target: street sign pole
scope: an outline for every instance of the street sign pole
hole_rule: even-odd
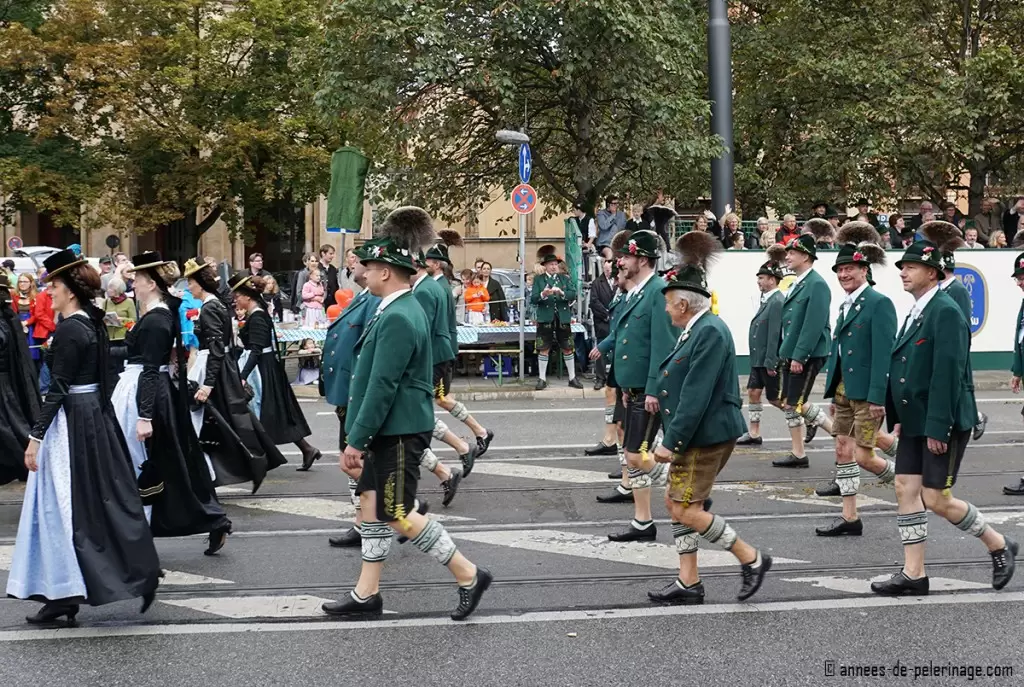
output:
[[[526,215],[519,214],[519,241],[520,263],[520,301],[518,309],[519,315],[519,378],[521,383],[525,381],[525,318],[527,298],[525,276],[526,250],[525,238],[526,230]]]

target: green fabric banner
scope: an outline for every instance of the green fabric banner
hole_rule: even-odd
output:
[[[327,222],[326,227],[328,232],[359,233],[362,224],[365,182],[369,167],[369,160],[358,149],[351,147],[343,147],[333,152],[331,166],[331,184],[327,199]]]
[[[583,279],[582,235],[577,222],[574,218],[569,218],[564,221],[565,233],[565,251],[564,256],[569,276],[575,281],[577,292],[581,293],[581,286]]]

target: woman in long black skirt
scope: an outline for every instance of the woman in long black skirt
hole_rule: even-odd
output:
[[[189,371],[189,379],[199,386],[193,397],[198,407],[193,406],[192,420],[204,452],[210,459],[216,486],[252,481],[254,494],[268,471],[287,462],[261,423],[250,410],[235,360],[229,354],[233,332],[228,305],[217,295],[220,289],[217,277],[211,267],[193,259],[186,262],[184,272],[192,296],[202,303],[195,331],[200,347]]]
[[[10,284],[6,275],[0,273],[0,486],[16,480],[25,481],[29,475],[24,463],[24,453],[29,441],[29,434],[38,417],[40,406],[39,390],[36,372],[23,331],[19,315],[12,307],[10,300]]]
[[[50,256],[45,262],[54,310],[62,316],[46,358],[53,377],[23,459],[30,470],[7,587],[8,596],[46,602],[40,611],[26,619],[33,624],[51,623],[65,616],[72,623],[82,602],[94,606],[143,596],[142,612],[146,611],[154,600],[160,572],[159,562],[125,441],[108,398],[108,340],[102,312],[91,303],[100,291],[99,273],[68,249]]]
[[[261,296],[266,285],[263,278],[240,272],[230,279],[229,284],[235,298],[235,304],[246,311],[246,321],[239,334],[245,349],[239,362],[242,380],[258,395],[250,406],[277,445],[293,443],[300,449],[302,456],[300,471],[308,471],[314,462],[321,457],[321,452],[305,438],[312,434],[300,406],[288,381],[287,375],[278,357],[275,343],[273,322],[266,310]]]
[[[181,301],[167,290],[178,278],[179,272],[175,262],[163,261],[159,253],[153,252],[132,257],[135,268],[134,290],[143,315],[126,337],[127,364],[114,391],[112,402],[127,443],[143,495],[154,537],[175,537],[209,532],[209,544],[205,555],[212,555],[222,548],[231,529],[231,524],[216,496],[212,479],[189,415],[187,384],[184,367],[178,369],[177,362],[187,360],[182,342],[178,312]],[[172,368],[181,375],[177,384],[172,381]]]

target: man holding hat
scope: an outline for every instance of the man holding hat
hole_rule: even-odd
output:
[[[394,211],[384,223],[382,238],[367,250],[363,260],[368,291],[382,299],[354,349],[356,358],[346,419],[346,447],[341,459],[345,471],[361,470],[357,488],[364,520],[362,526],[362,568],[358,583],[345,599],[323,604],[326,614],[352,619],[380,617],[384,610],[379,588],[383,566],[391,547],[392,529],[409,538],[416,547],[450,569],[458,582],[460,601],[451,618],[462,621],[474,611],[491,581],[491,575],[462,556],[442,524],[414,510],[421,455],[429,446],[433,424],[432,356],[426,316],[411,292],[410,279],[415,271],[413,255],[429,242],[433,235],[431,217],[420,208],[404,207]]]
[[[760,432],[761,415],[763,411],[762,392],[766,392],[770,403],[778,406],[778,353],[781,334],[782,312],[784,297],[778,287],[784,276],[783,261],[787,252],[784,246],[777,244],[767,250],[768,259],[756,272],[758,287],[761,292],[760,305],[748,329],[748,342],[751,371],[747,383],[748,397],[749,431],[744,433],[737,443],[746,446],[760,446],[763,442]]]
[[[1024,302],[1023,300],[1015,323],[1014,352],[1012,368],[1011,388],[1014,394],[1020,393],[1024,374]],[[1024,252],[1014,260],[1013,277],[1018,287],[1024,292]],[[1024,496],[1024,476],[1017,485],[1003,486],[1003,493],[1007,495]]]
[[[779,401],[785,413],[792,440],[792,453],[785,458],[773,461],[774,467],[807,468],[809,463],[804,450],[803,423],[807,421],[809,440],[819,425],[831,432],[831,421],[817,406],[808,400],[816,377],[826,362],[829,352],[830,326],[830,289],[825,281],[813,268],[813,262],[817,259],[814,235],[802,234],[786,244],[786,263],[796,277],[787,294],[783,306],[782,337],[779,352]]]
[[[993,566],[993,589],[1002,589],[1012,578],[1019,544],[990,527],[982,514],[973,504],[954,498],[951,492],[976,418],[976,407],[969,389],[969,327],[952,299],[939,288],[945,264],[938,246],[928,241],[919,241],[910,246],[897,264],[905,290],[913,295],[916,301],[895,339],[890,359],[886,412],[890,426],[901,437],[896,462],[897,523],[904,548],[904,567],[888,580],[871,583],[872,592],[883,595],[925,595],[929,590],[924,558],[928,524],[926,508],[954,524],[959,529],[980,539],[989,551]]]
[[[571,328],[571,306],[576,300],[576,282],[567,275],[559,273],[559,258],[551,252],[539,257],[545,272],[535,278],[530,297],[536,311],[535,319],[537,323],[536,347],[538,352],[539,379],[535,389],[542,390],[547,387],[546,377],[550,350],[553,343],[557,343],[562,353],[562,357],[569,377],[568,386],[582,390],[582,385],[576,377],[575,364],[575,350]]]
[[[657,464],[649,452],[664,419],[672,410],[660,408],[659,386],[659,365],[671,351],[679,333],[665,312],[664,280],[654,272],[659,256],[659,237],[653,231],[641,230],[633,233],[618,251],[620,257],[620,273],[634,284],[621,308],[622,312],[614,336],[614,371],[616,382],[623,392],[624,414],[624,448],[634,503],[635,517],[625,532],[608,535],[612,541],[655,540],[657,532],[651,513],[651,485],[665,474],[664,466]],[[610,350],[603,341],[600,349]]]
[[[830,524],[815,529],[818,536],[862,535],[863,526],[857,512],[856,498],[859,490],[861,468],[878,476],[880,482],[891,483],[895,477],[894,461],[876,456],[874,451],[884,414],[890,351],[897,327],[895,309],[890,299],[870,287],[869,276],[871,265],[885,265],[885,252],[878,244],[879,236],[872,226],[863,222],[850,222],[840,232],[841,246],[833,269],[846,296],[841,306],[830,353],[825,397],[833,399],[833,433],[836,438],[836,483],[843,502],[843,513]]]
[[[758,590],[773,560],[737,537],[736,532],[722,517],[703,510],[717,476],[725,466],[744,428],[739,395],[736,386],[737,372],[734,342],[729,327],[710,311],[711,297],[705,275],[717,241],[707,233],[689,232],[678,242],[683,262],[678,271],[669,273],[667,284],[661,289],[672,324],[682,330],[673,349],[662,359],[657,376],[658,397],[664,417],[664,438],[653,454],[658,462],[671,464],[665,501],[672,518],[673,535],[680,559],[679,577],[662,590],[647,593],[652,602],[679,604],[703,604],[704,588],[697,568],[697,553],[700,539],[731,552],[741,564],[743,581],[738,598],[744,601]]]

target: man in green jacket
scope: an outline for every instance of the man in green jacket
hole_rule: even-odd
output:
[[[657,532],[651,513],[651,485],[665,476],[664,466],[656,463],[650,451],[662,422],[663,410],[660,406],[658,391],[659,365],[672,349],[678,333],[665,312],[664,281],[655,273],[658,257],[660,240],[654,232],[642,230],[633,233],[619,250],[621,271],[634,285],[621,306],[619,325],[599,347],[601,351],[614,349],[614,371],[616,382],[622,390],[624,410],[624,448],[634,503],[634,518],[625,532],[608,535],[612,541],[627,541],[656,540]]]
[[[945,265],[938,247],[929,241],[919,241],[911,245],[897,264],[905,290],[914,295],[915,303],[895,339],[890,359],[886,412],[891,428],[901,436],[896,461],[897,522],[904,550],[904,568],[886,581],[871,583],[872,592],[883,595],[924,595],[930,591],[924,558],[928,525],[927,508],[955,525],[959,529],[982,540],[991,555],[993,567],[992,588],[1001,590],[1013,576],[1018,544],[989,526],[981,512],[972,504],[953,497],[952,491],[976,417],[976,408],[968,387],[969,327],[953,300],[939,287]]]
[[[582,385],[576,377],[575,366],[575,351],[571,329],[571,306],[575,302],[577,293],[574,279],[559,273],[559,258],[553,254],[546,254],[539,257],[545,273],[535,277],[529,301],[535,306],[535,320],[537,324],[536,341],[538,360],[539,379],[536,386],[537,391],[547,388],[546,380],[550,349],[556,342],[561,350],[563,360],[569,377],[568,386],[582,390]]]
[[[1014,352],[1012,368],[1011,388],[1014,394],[1020,393],[1022,385],[1022,377],[1024,377],[1024,301],[1022,301],[1015,324],[1014,345],[1013,343]],[[1024,292],[1024,252],[1014,260],[1014,270],[1012,275],[1018,287]],[[1017,485],[1003,486],[1003,493],[1007,495],[1024,496],[1024,476]]]
[[[410,279],[415,272],[413,257],[433,235],[431,217],[421,209],[408,207],[395,210],[384,223],[383,238],[369,249],[364,260],[367,288],[382,300],[356,346],[356,360],[346,421],[346,447],[342,457],[343,469],[362,469],[357,488],[364,520],[362,528],[362,568],[358,583],[346,598],[322,605],[326,614],[351,619],[380,617],[384,609],[379,587],[383,564],[390,550],[393,528],[409,538],[415,546],[449,568],[457,580],[460,600],[450,617],[461,621],[474,611],[493,578],[461,555],[441,522],[427,518],[415,509],[420,455],[429,447],[433,425],[432,357],[427,318],[411,292]]]
[[[647,592],[653,602],[675,604],[702,604],[704,599],[704,588],[698,572],[697,553],[700,539],[731,552],[741,564],[743,581],[738,599],[745,600],[757,592],[773,560],[739,538],[724,518],[703,510],[717,476],[725,466],[744,428],[740,398],[736,384],[737,372],[734,341],[728,327],[710,311],[710,294],[706,282],[706,254],[683,252],[684,264],[669,279],[665,287],[666,309],[674,326],[682,330],[673,350],[663,358],[659,368],[658,392],[665,423],[663,443],[654,451],[656,461],[671,464],[668,490],[664,499],[672,519],[673,534],[680,560],[679,577],[662,590]]]
[[[857,511],[856,497],[859,491],[861,468],[876,475],[881,483],[891,483],[895,477],[895,462],[875,456],[877,436],[884,417],[890,353],[897,326],[895,308],[888,298],[869,286],[868,271],[872,264],[885,264],[885,251],[874,242],[850,243],[841,245],[833,270],[846,296],[837,322],[829,361],[825,397],[833,399],[833,433],[836,438],[836,483],[843,502],[843,513],[830,524],[815,529],[818,536],[862,535],[863,527]],[[877,236],[875,229],[864,223],[871,235]]]
[[[794,239],[786,246],[786,259],[788,267],[797,276],[786,295],[783,305],[782,337],[779,352],[779,402],[785,413],[792,443],[792,451],[787,457],[773,461],[774,467],[807,468],[809,463],[805,453],[802,426],[806,419],[809,440],[819,425],[831,433],[831,421],[824,412],[808,400],[816,377],[826,362],[829,352],[830,326],[830,289],[825,281],[812,267],[817,258],[815,240],[812,234],[803,234]]]
[[[747,382],[748,400],[749,430],[738,440],[737,445],[762,445],[763,441],[760,432],[760,423],[763,410],[762,393],[766,393],[770,403],[778,401],[778,351],[781,338],[782,310],[784,297],[778,287],[784,276],[782,263],[786,252],[783,246],[776,244],[767,250],[768,259],[755,274],[760,292],[760,305],[748,329],[748,342],[751,371]]]

